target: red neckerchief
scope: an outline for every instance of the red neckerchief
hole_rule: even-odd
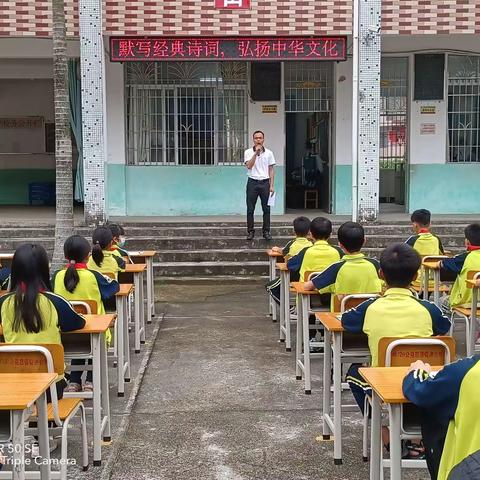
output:
[[[429,229],[425,228],[422,228],[418,230],[418,232],[419,234],[424,233],[430,233]]]
[[[118,247],[115,245],[112,246],[112,247],[107,250],[109,251],[113,251],[111,252],[118,250]]]
[[[67,268],[68,268],[72,265],[73,265],[76,270],[81,269],[88,269],[87,264],[83,263],[77,263],[73,264],[67,264],[66,267]]]
[[[25,283],[24,282],[20,282],[20,289],[22,293],[26,293],[27,287]],[[39,288],[39,292],[42,293],[44,293],[46,290],[43,288]]]
[[[467,251],[473,251],[480,250],[480,246],[470,245],[467,246]]]

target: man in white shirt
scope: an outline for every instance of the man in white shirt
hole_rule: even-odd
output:
[[[248,170],[247,171],[248,178],[246,192],[247,214],[247,229],[248,231],[247,240],[253,240],[254,236],[254,214],[257,198],[260,197],[263,213],[263,237],[267,240],[271,240],[270,225],[270,208],[268,204],[269,195],[274,192],[274,171],[275,159],[272,151],[264,147],[264,133],[261,131],[255,131],[253,135],[254,147],[246,150],[244,154],[244,162]]]

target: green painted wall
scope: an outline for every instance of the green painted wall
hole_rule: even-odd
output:
[[[409,208],[410,212],[420,208],[428,208],[432,213],[453,214],[457,213],[462,214],[480,213],[480,164],[428,164],[410,165],[410,187]]]
[[[28,184],[34,182],[55,182],[55,169],[2,169],[0,172],[0,205],[28,205]]]
[[[334,192],[334,196],[333,213],[337,215],[347,215],[351,214],[352,206],[352,170],[351,165],[335,165]]]
[[[110,215],[153,216],[236,215],[245,215],[246,211],[245,201],[246,171],[243,166],[160,166],[136,167],[108,164],[108,203]],[[284,214],[284,167],[275,167],[275,188],[277,192],[276,204],[272,214]],[[258,200],[256,213],[261,214],[260,202]]]

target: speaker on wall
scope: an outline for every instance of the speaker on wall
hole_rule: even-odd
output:
[[[281,62],[252,62],[250,70],[251,75],[250,79],[251,101],[274,101],[279,102],[281,99]]]

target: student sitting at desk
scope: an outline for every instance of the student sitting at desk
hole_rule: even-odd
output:
[[[468,271],[480,271],[480,223],[474,223],[467,226],[464,231],[466,251],[452,258],[445,259],[438,263],[436,267],[446,271],[454,272],[457,276],[449,296],[442,296],[441,303],[442,308],[446,313],[450,313],[452,308],[457,307],[471,307],[472,289],[467,287],[466,280]]]
[[[129,263],[133,263],[130,258],[128,251],[124,248],[126,240],[125,235],[125,231],[123,227],[117,224],[112,223],[107,225],[110,230],[112,234],[113,239],[112,250],[113,254],[122,257],[127,257],[129,262]]]
[[[382,289],[382,283],[379,277],[379,272],[380,266],[377,260],[366,257],[361,251],[365,241],[364,229],[361,225],[355,222],[346,222],[339,227],[338,232],[338,240],[339,244],[346,253],[339,262],[334,263],[312,279],[304,284],[305,290],[312,290],[316,289],[322,292],[328,292],[334,294],[338,297],[344,296],[350,294],[357,294],[380,293]],[[333,295],[331,309],[333,311]]]
[[[97,305],[97,314],[105,314],[105,309],[103,301],[114,297],[119,290],[119,283],[106,277],[96,271],[88,270],[86,264],[90,254],[90,244],[85,238],[79,235],[73,235],[67,239],[64,245],[64,253],[68,263],[65,268],[56,272],[52,278],[53,291],[70,301],[94,300]],[[67,392],[82,392],[81,376],[83,371],[71,371],[70,376],[70,381]],[[89,392],[93,391],[92,373],[91,369],[86,375],[86,380],[82,390]],[[74,359],[71,365],[84,365],[86,360]],[[107,342],[110,342],[109,334],[107,330]]]
[[[409,288],[410,284],[415,278],[421,263],[420,255],[411,247],[405,244],[395,244],[386,248],[380,258],[380,276],[386,281],[387,289],[382,297],[367,300],[357,307],[346,312],[342,316],[342,324],[346,331],[354,333],[366,333],[368,340],[372,367],[378,366],[378,344],[380,339],[384,337],[397,337],[402,338],[411,336],[422,337],[429,337],[433,335],[442,335],[449,331],[451,325],[449,320],[434,303],[424,300],[417,299]],[[363,414],[365,395],[372,393],[359,373],[360,364],[353,364],[348,370],[346,379]]]
[[[414,211],[411,216],[412,227],[414,234],[407,239],[405,243],[409,245],[417,251],[422,256],[444,255],[444,249],[439,237],[431,233],[430,229],[431,225],[431,212],[426,209],[420,209]],[[413,286],[420,289],[422,284],[421,270],[419,270],[419,276],[413,281]]]
[[[478,392],[480,381],[480,356],[476,355],[447,365],[435,375],[430,365],[419,361],[412,364],[410,370],[403,383],[403,390],[405,397],[422,409],[422,435],[426,450],[426,460],[432,480],[453,480],[480,479],[480,425],[479,421],[480,399]]]
[[[17,249],[12,260],[10,293],[0,297],[0,322],[3,327],[3,335],[6,343],[37,344],[61,344],[61,333],[80,329],[84,327],[85,321],[71,306],[64,298],[52,292],[49,274],[49,263],[47,254],[43,246],[32,244],[24,244]],[[62,398],[66,383],[63,377],[57,380],[57,386],[58,399]]]
[[[92,244],[93,242],[92,252],[87,264],[89,270],[97,271],[104,274],[114,274],[116,280],[118,277],[118,272],[125,270],[125,262],[122,257],[114,253],[112,246],[113,246],[113,235],[108,227],[103,226],[95,229],[92,236]]]
[[[294,219],[293,223],[293,227],[295,235],[295,238],[289,241],[283,248],[273,246],[272,251],[280,253],[284,256],[292,257],[296,255],[305,248],[312,246],[312,242],[307,238],[310,231],[310,221],[307,217],[301,216]],[[278,305],[280,302],[280,278],[276,278],[267,284],[266,289]],[[297,271],[291,277],[291,281],[298,281],[299,275]]]

